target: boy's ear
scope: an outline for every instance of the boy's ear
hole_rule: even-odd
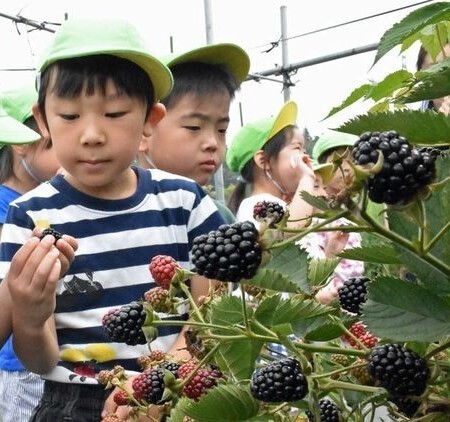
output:
[[[153,128],[164,118],[166,114],[166,110],[165,106],[161,103],[155,103],[149,113],[145,122],[144,127],[143,136],[151,136]]]
[[[46,121],[39,108],[37,104],[34,104],[32,108],[33,114],[37,123],[39,130],[43,139],[51,139],[50,133],[48,129]]]
[[[256,152],[253,157],[253,161],[255,162],[256,166],[263,170],[269,169],[269,167],[270,167],[265,154],[263,150],[260,150]]]

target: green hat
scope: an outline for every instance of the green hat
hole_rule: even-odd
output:
[[[312,156],[313,160],[318,160],[326,151],[340,147],[353,146],[358,139],[358,136],[342,132],[335,131],[333,130],[329,130],[320,136],[313,147]]]
[[[40,140],[41,136],[36,132],[27,127],[17,120],[9,116],[6,112],[2,105],[1,106],[2,101],[0,101],[0,147],[7,144],[21,144],[33,142]]]
[[[138,65],[147,73],[154,87],[156,101],[167,95],[172,88],[173,80],[170,70],[161,62],[150,54],[144,41],[134,26],[124,21],[115,19],[107,20],[70,19],[64,22],[56,33],[51,44],[47,49],[41,62],[38,66],[38,71],[43,72],[50,64],[63,59],[75,58],[102,54],[115,56],[126,59]]]
[[[169,68],[179,64],[196,62],[224,66],[236,79],[239,84],[245,80],[248,74],[250,67],[250,59],[247,53],[242,48],[237,45],[229,43],[222,43],[203,46],[186,52],[179,55],[174,55],[164,60],[164,61]]]
[[[38,96],[34,82],[26,84],[12,90],[2,92],[3,106],[9,116],[23,123],[24,121],[33,116],[32,109],[33,105],[37,103]]]
[[[298,106],[294,101],[288,101],[283,106],[276,117],[265,118],[246,125],[241,128],[235,136],[227,153],[226,158],[226,162],[229,168],[235,172],[241,172],[242,169],[255,153],[261,149],[266,142],[287,126],[296,126]]]

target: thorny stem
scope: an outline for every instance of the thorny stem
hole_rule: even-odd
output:
[[[250,332],[250,328],[248,320],[247,310],[246,303],[247,303],[245,295],[245,290],[243,285],[241,284],[240,283],[240,287],[242,298],[242,311],[244,322],[245,328],[247,332]]]
[[[320,384],[322,390],[333,390],[338,389],[354,391],[370,393],[376,393],[384,391],[384,389],[379,387],[375,387],[357,384],[354,384],[347,382],[332,380],[328,381],[328,382]]]
[[[205,322],[201,313],[191,294],[190,293],[189,289],[185,283],[184,282],[180,282],[180,287],[183,292],[188,298],[191,306],[195,314],[200,321]]]
[[[424,359],[428,359],[442,351],[445,350],[450,347],[450,341],[449,341],[435,348],[427,354],[425,355]]]
[[[356,365],[352,365],[342,368],[326,373],[316,375],[312,375],[311,378],[317,379],[330,377],[337,374],[345,372],[347,372],[351,369],[355,369],[366,366],[368,364],[364,362]]]
[[[368,352],[361,350],[342,348],[334,346],[317,345],[313,344],[306,343],[299,341],[293,343],[297,348],[314,352],[330,353],[331,354],[335,353],[338,354],[354,356],[362,356],[364,357],[368,355]]]
[[[424,253],[428,253],[428,251],[430,251],[434,245],[445,233],[450,227],[450,221],[445,224],[445,225],[435,236],[434,238],[430,240],[426,246],[424,248]]]

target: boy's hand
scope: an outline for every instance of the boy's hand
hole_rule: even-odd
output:
[[[59,258],[61,264],[61,268],[60,279],[65,274],[73,261],[75,257],[75,251],[77,250],[78,246],[76,239],[74,237],[64,234],[61,238],[56,241],[55,246],[60,251]],[[42,228],[37,227],[33,231],[33,236],[40,238],[43,232]],[[53,236],[46,236],[54,239]]]
[[[4,281],[6,281],[10,292],[13,306],[13,320],[24,322],[27,324],[39,327],[52,316],[56,305],[55,292],[57,283],[60,277],[61,269],[61,262],[59,258],[60,252],[53,244],[54,240],[53,236],[46,236],[41,242],[36,236],[28,240],[17,252],[12,259],[10,269]]]

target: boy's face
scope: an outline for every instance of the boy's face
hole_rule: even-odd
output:
[[[226,148],[226,133],[229,123],[229,111],[231,99],[228,94],[215,94],[203,99],[193,95],[182,96],[168,111],[166,115],[153,130],[151,136],[143,140],[140,151],[147,154],[156,168],[194,179],[199,185],[205,185],[210,181],[212,176],[224,160]]]
[[[51,137],[58,161],[65,170],[67,182],[84,193],[101,198],[116,199],[128,197],[134,193],[136,186],[136,179],[130,166],[137,153],[138,147],[143,135],[149,134],[153,112],[146,119],[146,107],[144,103],[123,94],[119,96],[115,85],[109,80],[106,85],[106,96],[98,91],[88,96],[84,93],[74,98],[60,98],[52,91],[53,83],[51,79],[46,96],[45,109],[47,121],[47,126],[42,115],[35,108],[35,114],[42,132],[47,132]]]

